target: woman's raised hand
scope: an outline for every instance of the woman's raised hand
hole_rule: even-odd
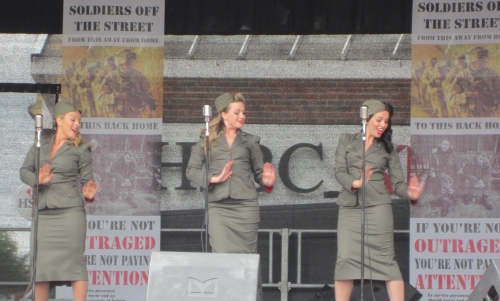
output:
[[[418,177],[414,176],[412,177],[411,177],[409,182],[408,185],[408,197],[413,201],[418,200],[425,186],[425,182],[423,181],[419,181]]]
[[[51,172],[51,167],[50,163],[47,163],[41,167],[39,171],[38,183],[41,185],[47,184],[49,183],[53,176],[53,175]]]
[[[90,200],[94,199],[95,196],[99,188],[95,181],[91,180],[86,184],[86,185],[82,187],[82,192],[85,198]]]
[[[263,184],[267,187],[272,187],[274,184],[276,177],[275,173],[275,169],[270,162],[266,162],[263,166],[262,180]]]
[[[231,160],[226,163],[222,171],[218,176],[214,176],[210,179],[210,183],[220,183],[224,182],[229,178],[230,178],[233,172],[231,169],[234,162],[234,160]]]
[[[362,173],[361,179],[360,179],[353,181],[352,186],[352,188],[356,188],[357,189],[362,187],[363,185],[363,180],[364,178]],[[368,182],[373,174],[373,172],[370,166],[366,165],[365,169],[366,173],[366,182]]]

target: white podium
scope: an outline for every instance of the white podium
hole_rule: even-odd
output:
[[[467,301],[492,300],[499,300],[500,286],[500,260],[493,260],[491,264],[486,268],[485,272],[476,287],[470,295]]]
[[[259,289],[260,263],[260,256],[256,254],[196,253],[192,252],[152,252],[150,263],[148,287],[147,292],[147,301],[162,301],[166,300],[189,301],[215,300],[220,301],[256,301]]]

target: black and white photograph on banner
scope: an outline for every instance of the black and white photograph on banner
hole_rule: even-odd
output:
[[[159,214],[160,210],[161,170],[161,149],[159,145],[161,137],[153,135],[152,136],[126,135],[86,134],[85,138],[90,143],[92,150],[91,152],[94,164],[94,174],[101,187],[94,201],[86,206],[87,213],[93,215],[115,215],[146,216]]]
[[[463,217],[486,218],[497,217],[500,213],[500,135],[448,135],[428,136],[414,135],[411,142],[412,147],[411,170],[427,183],[421,198],[412,212],[412,217],[433,217],[456,218]]]

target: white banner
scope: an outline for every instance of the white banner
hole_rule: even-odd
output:
[[[132,300],[136,301],[145,300],[147,291],[149,264],[151,252],[159,250],[161,225],[160,216],[142,216],[138,217],[128,216],[104,216],[88,215],[87,220],[87,237],[85,254],[89,276],[89,287],[87,300],[108,300],[119,301]],[[57,287],[57,298],[73,298],[72,289]]]
[[[470,293],[475,289],[487,266],[494,259],[500,259],[500,243],[496,219],[500,214],[498,203],[500,199],[500,66],[500,1],[459,2],[455,1],[423,2],[413,1],[412,49],[411,138],[412,153],[410,165],[411,173],[426,181],[426,185],[417,205],[411,209],[410,246],[410,283],[423,294],[422,301],[450,300],[459,301],[468,299]]]
[[[473,1],[475,2],[441,1],[434,2],[413,1],[412,34],[412,44],[481,44],[498,43],[500,40],[500,1]]]
[[[410,267],[412,271],[410,281],[423,295],[423,300],[446,300],[463,301],[467,300],[470,293],[476,286],[488,265],[495,259],[500,259],[500,240],[498,235],[500,231],[500,224],[497,219],[487,218],[448,219],[434,218],[412,218],[410,225],[411,236],[410,245]]]
[[[164,1],[154,0],[143,0],[139,2],[130,0],[126,1],[108,0],[109,1],[95,0],[65,0],[64,5],[63,32],[63,46],[85,46],[90,44],[94,46],[122,46],[145,47],[163,47],[164,43]]]
[[[81,132],[92,148],[93,168],[94,177],[100,188],[93,202],[86,205],[88,227],[87,231],[86,254],[89,283],[87,300],[102,301],[145,301],[147,290],[150,252],[160,250],[160,220],[161,150],[163,93],[164,0],[145,0],[139,2],[132,0],[65,0],[63,20],[63,71],[61,77],[61,99],[71,100],[82,113]],[[56,290],[56,298],[72,297],[71,288],[61,287]]]

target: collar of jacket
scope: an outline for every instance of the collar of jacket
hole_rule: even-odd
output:
[[[354,135],[353,140],[353,145],[357,152],[358,152],[362,154],[363,147],[362,149],[363,144],[362,135],[361,133],[358,133]],[[365,154],[365,156],[371,153],[380,151],[383,147],[382,143],[379,142],[376,138],[373,143],[368,149]]]
[[[42,140],[42,143],[41,148],[47,148],[48,150],[49,157],[50,157],[50,151],[54,142],[55,136],[54,134],[52,137]],[[49,162],[50,161],[54,160],[55,157],[69,149],[71,141],[66,141],[56,152],[52,158],[52,159],[49,158]]]
[[[230,149],[231,149],[247,141],[247,136],[248,134],[240,129],[238,129],[237,132],[237,134]],[[223,139],[225,142],[225,146],[228,147],[228,144],[225,135],[223,131],[219,132],[221,133],[220,139]]]

